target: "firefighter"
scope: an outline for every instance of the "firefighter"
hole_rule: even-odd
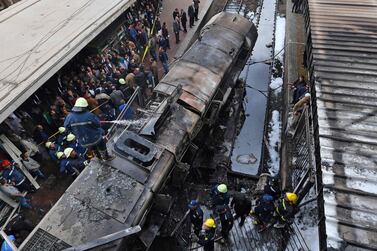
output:
[[[231,207],[235,209],[234,210],[236,214],[235,219],[241,218],[241,219],[239,223],[240,228],[244,224],[246,217],[250,213],[251,209],[251,201],[247,198],[245,194],[241,193],[242,194],[238,194],[234,195],[234,196],[231,203]]]
[[[65,119],[64,126],[69,130],[76,136],[78,141],[83,147],[88,148],[93,148],[94,151],[99,159],[104,160],[111,160],[115,158],[115,157],[109,155],[104,138],[104,131],[101,127],[99,118],[94,114],[88,111],[88,103],[85,98],[80,97],[76,101],[74,106],[71,111]]]
[[[266,194],[271,195],[274,199],[275,200],[279,198],[281,194],[280,186],[279,183],[278,179],[273,177],[274,178],[269,179],[267,183],[264,188],[264,194]]]
[[[218,206],[216,210],[218,215],[219,215],[221,224],[221,234],[223,238],[224,239],[221,240],[223,244],[228,237],[229,233],[229,232],[232,228],[234,219],[231,211],[228,205],[221,205],[223,206]]]
[[[265,194],[263,195],[262,195],[258,202],[258,204],[250,213],[255,219],[254,224],[258,224],[262,226],[261,227],[260,231],[261,231],[265,230],[273,217],[274,211],[274,199],[271,195]]]
[[[194,233],[198,236],[203,224],[203,212],[197,200],[192,200],[188,205],[190,211],[189,216],[190,216],[190,220],[194,228]]]
[[[57,138],[56,140],[56,144],[59,146],[63,146],[64,143],[66,139],[67,135],[67,131],[65,127],[59,127],[58,130],[59,133]]]
[[[56,157],[56,153],[58,152],[58,148],[56,144],[53,142],[48,141],[48,142],[45,143],[46,148],[48,149],[48,153],[50,157],[53,161],[57,163],[58,161],[58,159]]]
[[[297,209],[296,206],[298,200],[298,196],[294,193],[288,192],[286,192],[284,196],[280,199],[279,200],[275,209],[277,217],[278,223],[273,227],[280,228],[284,228],[287,223],[290,224],[295,214]]]
[[[214,208],[215,210],[217,206],[228,205],[229,203],[230,198],[229,197],[227,187],[225,184],[221,184],[216,186],[215,185],[212,189],[211,194],[212,201]]]
[[[66,170],[65,171],[73,176],[78,175],[85,167],[88,163],[84,158],[80,157],[76,151],[72,148],[67,148],[64,150],[64,154],[67,160],[68,160],[65,166]]]
[[[67,168],[69,167],[67,167],[68,159],[67,161],[65,154],[64,156],[64,152],[58,152],[57,151],[56,156],[59,162],[59,172],[62,173],[68,174]]]
[[[202,230],[200,231],[198,243],[199,244],[203,246],[204,251],[214,251],[214,246],[215,234],[216,226],[215,221],[211,218],[208,219],[207,218],[202,227]]]
[[[74,149],[78,154],[81,157],[86,158],[87,149],[80,145],[78,141],[76,140],[76,136],[74,134],[70,133],[71,134],[68,134],[66,139],[67,143],[67,148],[69,147]]]

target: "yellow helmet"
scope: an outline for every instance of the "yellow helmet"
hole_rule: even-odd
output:
[[[57,152],[56,155],[58,159],[61,159],[64,154],[63,152]]]
[[[217,190],[221,193],[227,193],[227,186],[225,184],[221,184],[217,186]]]
[[[74,138],[76,138],[74,134],[71,133],[67,135],[67,141],[70,142],[74,140],[76,139]]]
[[[66,130],[66,128],[64,127],[59,127],[58,129],[59,133],[64,133]]]
[[[286,199],[290,202],[294,204],[296,204],[298,200],[298,196],[294,193],[288,192],[286,194]]]
[[[77,99],[74,106],[77,107],[84,108],[88,107],[88,103],[86,99],[82,97],[81,97]]]
[[[52,144],[53,143],[49,141],[45,143],[46,148],[50,148],[50,147]]]
[[[211,218],[207,219],[206,218],[206,222],[205,220],[204,225],[210,228],[216,228],[216,226],[215,221]]]

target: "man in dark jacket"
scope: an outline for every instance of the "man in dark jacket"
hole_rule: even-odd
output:
[[[14,162],[13,164],[8,160],[3,160],[1,164],[1,166],[3,169],[1,174],[3,178],[7,181],[7,183],[14,185],[17,188],[22,192],[24,191],[31,192],[35,191],[34,187],[33,187],[23,174],[16,167]]]
[[[273,177],[268,179],[267,183],[264,188],[264,194],[266,194],[271,195],[274,199],[275,200],[279,198],[281,194],[281,191],[279,181],[277,178]]]
[[[229,203],[230,198],[228,193],[227,190],[227,186],[224,184],[220,184],[218,185],[214,185],[216,186],[212,187],[210,197],[211,195],[212,203],[215,210],[217,206],[228,205]]]
[[[223,206],[218,206],[216,210],[220,218],[221,226],[221,234],[223,238],[223,241],[227,239],[229,234],[229,232],[232,228],[234,219],[231,211],[228,205],[221,205]]]
[[[85,167],[88,163],[83,157],[79,156],[77,152],[72,148],[67,148],[64,150],[64,154],[67,160],[65,167],[67,169],[65,170],[68,174],[75,175],[79,175],[79,174]]]
[[[183,30],[186,34],[187,30],[187,17],[186,12],[182,9],[181,8],[181,12],[180,14],[181,18],[181,22],[183,29]]]
[[[194,233],[198,236],[203,224],[203,213],[202,209],[201,209],[198,201],[196,200],[192,200],[189,204],[188,206],[190,210],[190,213],[189,213],[191,224],[193,225],[194,229]]]
[[[216,225],[214,220],[210,218],[204,222],[204,223],[201,231],[200,231],[198,244],[202,245],[204,250],[205,251],[214,251],[214,245],[215,235]]]
[[[160,48],[159,51],[159,58],[163,66],[165,74],[167,74],[169,72],[168,57],[168,56],[166,52],[163,48]]]
[[[268,223],[270,223],[271,220],[273,216],[274,210],[274,203],[273,205],[274,200],[272,196],[267,194],[265,194],[259,199],[258,204],[253,210],[254,211],[250,213],[256,218],[256,223],[261,225],[262,226],[262,230],[266,228]]]
[[[168,31],[166,23],[164,22],[162,26],[162,35],[163,37],[166,41],[167,49],[170,49],[169,33],[169,31]]]
[[[72,110],[65,119],[64,126],[76,136],[78,141],[83,147],[88,148],[92,148],[95,152],[98,158],[104,160],[111,160],[115,158],[109,155],[106,147],[106,143],[103,137],[104,135],[104,131],[101,127],[99,118],[94,114],[87,110],[88,104],[85,98],[80,97],[76,101],[75,105]]]
[[[180,18],[178,17],[177,16],[173,22],[173,29],[175,36],[176,40],[176,44],[178,44],[180,40],[179,35],[180,29],[178,19]]]
[[[245,222],[246,216],[248,216],[251,210],[251,201],[245,196],[247,195],[240,193],[242,194],[236,194],[234,195],[231,203],[231,207],[233,207],[235,211],[236,215],[235,217],[236,219],[240,217],[241,219],[239,223],[239,226],[243,226],[244,222]]]
[[[189,24],[189,25],[191,29],[194,25],[195,15],[195,11],[194,6],[192,3],[188,8]]]
[[[195,19],[197,21],[199,20],[198,16],[199,12],[199,6],[200,0],[193,0],[194,7]]]
[[[298,197],[295,193],[287,192],[286,192],[284,196],[277,202],[277,205],[275,209],[276,211],[278,223],[274,225],[274,227],[279,228],[285,227],[286,223],[291,224],[295,214],[297,213],[297,208],[296,206],[298,201]]]

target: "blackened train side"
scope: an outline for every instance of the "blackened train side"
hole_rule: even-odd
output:
[[[257,38],[256,28],[250,21],[237,14],[222,12],[213,17],[202,30],[200,37],[180,59],[176,61],[169,72],[154,89],[154,98],[148,104],[146,110],[152,111],[139,118],[140,123],[129,126],[127,130],[123,127],[116,128],[108,145],[117,156],[112,162],[103,163],[93,160],[67,190],[20,247],[24,250],[47,250],[53,246],[57,250],[86,243],[106,235],[137,225],[142,226],[142,231],[133,237],[146,248],[150,246],[164,220],[161,214],[168,214],[171,196],[166,192],[168,187],[180,186],[187,174],[192,154],[190,144],[202,128],[209,127],[214,123],[221,108],[226,101],[235,83],[253,48]],[[128,250],[127,239],[116,241],[113,249]]]

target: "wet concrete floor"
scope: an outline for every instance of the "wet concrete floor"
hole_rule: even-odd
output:
[[[244,100],[245,116],[245,121],[235,142],[232,157],[232,171],[252,175],[257,175],[263,158],[262,150],[268,99],[268,91],[271,80],[271,65],[263,63],[256,63],[271,58],[273,54],[273,47],[275,19],[276,1],[264,0],[262,6],[258,28],[258,38],[251,57],[251,65],[246,65],[240,77],[246,81],[246,95]],[[270,45],[268,48],[266,45]]]

